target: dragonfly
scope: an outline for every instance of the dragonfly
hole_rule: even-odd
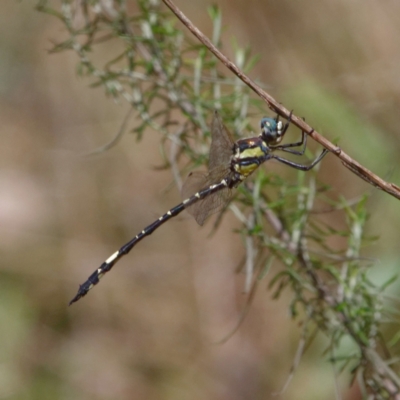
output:
[[[229,202],[233,195],[234,189],[238,186],[261,165],[265,162],[272,159],[296,169],[309,172],[329,152],[325,148],[318,157],[308,165],[299,164],[275,154],[278,150],[300,156],[305,154],[307,143],[307,135],[303,130],[301,141],[284,144],[280,144],[291,122],[292,111],[284,125],[278,115],[274,118],[265,117],[261,119],[261,133],[255,137],[246,138],[235,141],[230,133],[223,123],[219,113],[215,110],[211,125],[211,143],[209,155],[208,172],[191,172],[182,187],[182,196],[184,200],[146,227],[133,238],[103,262],[88,278],[79,288],[74,298],[70,301],[70,305],[86,295],[119,260],[126,255],[142,240],[151,234],[165,223],[185,210],[194,217],[198,225],[203,225],[205,221],[210,215],[219,211]]]

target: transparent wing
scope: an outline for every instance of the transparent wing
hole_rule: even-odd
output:
[[[187,199],[198,192],[202,189],[210,185],[209,184],[208,174],[201,172],[194,171],[190,173],[184,183],[182,187],[181,194],[183,200]]]
[[[220,183],[222,179],[226,178],[231,174],[230,167],[230,163],[233,152],[234,142],[232,136],[224,125],[218,112],[215,110],[211,126],[212,141],[210,146],[209,163],[209,173],[193,172],[187,178],[182,188],[182,195],[183,199],[189,198],[201,190],[209,187],[212,185]],[[232,189],[225,188],[213,194],[212,194],[188,207],[187,210],[195,219],[199,225],[203,225],[208,216],[218,211],[229,201],[232,196]]]
[[[232,137],[230,133],[224,125],[220,116],[218,112],[215,110],[211,126],[212,141],[211,144],[209,158],[209,171],[212,171],[222,165],[228,165],[230,161],[233,151],[234,142]]]
[[[202,226],[207,218],[211,215],[221,210],[225,204],[229,201],[232,196],[232,190],[228,188],[224,188],[218,192],[211,195],[187,208],[187,210],[195,219],[198,224]]]
[[[232,196],[232,190],[228,188],[225,188],[215,193],[214,193],[186,208],[189,214],[193,216],[199,225],[203,225],[205,220],[212,214],[217,212],[229,201]],[[218,183],[229,174],[229,168],[221,166],[215,169],[208,174],[197,172],[192,172],[186,180],[182,188],[182,195],[183,199],[189,198],[201,190],[205,189],[214,184]]]

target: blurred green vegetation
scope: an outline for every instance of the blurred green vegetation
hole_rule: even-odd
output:
[[[76,76],[77,57],[72,51],[50,55],[46,52],[69,37],[65,27],[55,18],[34,11],[29,3],[5,2],[0,17],[0,112],[1,116],[0,177],[0,297],[0,398],[21,399],[116,399],[188,399],[265,399],[281,389],[288,377],[305,324],[302,313],[295,323],[287,311],[293,303],[293,291],[284,289],[278,300],[272,298],[275,291],[266,289],[275,273],[286,271],[275,266],[261,282],[249,312],[238,332],[224,345],[212,344],[233,330],[244,306],[243,275],[233,272],[245,255],[242,243],[247,232],[228,212],[210,241],[211,222],[202,230],[187,216],[180,217],[145,241],[85,299],[70,309],[66,306],[77,287],[100,262],[155,218],[180,201],[171,172],[165,168],[171,149],[168,139],[161,148],[156,130],[146,130],[139,144],[136,135],[125,135],[117,146],[94,157],[77,157],[110,141],[115,136],[129,107],[115,96],[115,106],[100,88],[88,88],[94,81]],[[253,56],[238,51],[245,43],[260,57],[249,76],[259,79],[275,97],[369,169],[398,184],[400,176],[396,155],[400,141],[396,117],[400,101],[398,84],[399,10],[398,3],[305,1],[220,1],[223,28],[217,33],[206,10],[211,2],[176,2],[209,37],[220,37],[224,52],[237,61]],[[380,287],[398,273],[399,202],[369,186],[345,169],[333,156],[327,156],[319,172],[317,185],[328,184],[335,202],[343,198],[359,200],[366,191],[369,195],[364,235],[381,237],[360,252],[373,267],[366,272],[372,286]],[[332,399],[336,389],[344,399],[361,399],[359,380],[352,384],[347,370],[336,378],[330,361],[331,340],[319,332],[307,350],[283,398]],[[279,211],[282,191],[288,196],[290,209],[282,209],[289,222],[297,221],[296,206],[304,201],[304,176],[280,166],[269,165],[238,193],[251,210],[249,191],[268,181],[272,206]],[[256,128],[265,111],[245,90],[241,102],[224,103],[224,118],[238,136]],[[388,309],[379,315],[385,340],[393,342],[392,355],[398,354],[398,280],[391,285],[382,299]],[[204,135],[193,153],[179,162],[179,169],[189,170],[188,158],[197,166],[206,160],[208,135]],[[93,56],[98,65],[123,47],[116,40],[102,44]],[[199,95],[195,106],[202,111],[201,127],[206,132],[213,104]],[[349,356],[356,348],[354,342],[342,336],[335,357]],[[345,230],[346,217],[327,213],[321,221]],[[200,75],[213,62],[206,52],[192,62]],[[241,88],[231,75],[217,64],[214,71],[233,87]],[[114,2],[87,2],[112,16]],[[186,142],[191,145],[198,130],[189,113],[184,116],[194,124]],[[344,237],[329,238],[331,247],[343,246]],[[136,116],[130,121],[129,130],[144,122]],[[182,75],[186,90],[197,81]],[[300,133],[291,128],[287,140],[296,140]],[[171,119],[181,121],[183,112],[177,108]],[[137,12],[136,2],[127,3],[127,12]],[[308,157],[321,151],[313,142]],[[47,4],[59,10],[61,3],[55,0]],[[187,34],[177,21],[171,25]],[[355,320],[366,310],[359,308]],[[317,202],[317,211],[325,208]],[[359,217],[366,217],[360,208]]]

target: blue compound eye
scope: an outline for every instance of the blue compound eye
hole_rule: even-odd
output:
[[[306,152],[306,134],[302,130],[302,141],[279,145],[290,123],[292,114],[291,112],[285,125],[280,121],[278,116],[274,119],[264,117],[261,121],[261,134],[255,137],[234,141],[216,110],[211,124],[212,140],[209,155],[209,167],[211,172],[207,174],[196,172],[191,173],[183,185],[182,191],[184,199],[181,203],[171,208],[164,214],[143,229],[139,233],[110,256],[80,285],[78,291],[69,304],[73,304],[86,295],[119,260],[126,255],[142,240],[150,235],[168,221],[186,210],[193,216],[198,224],[202,225],[208,216],[223,209],[229,203],[231,190],[239,185],[262,164],[268,160],[273,159],[287,166],[303,171],[308,171],[321,161],[329,150],[324,150],[311,164],[305,165],[298,163],[274,154],[275,151],[285,151],[300,156]],[[291,150],[291,148],[301,146],[301,150]]]
[[[276,121],[275,119],[271,118],[263,118],[261,121],[261,128],[262,132],[261,135],[263,139],[267,144],[268,145],[275,145],[279,143],[281,141],[282,137],[282,130],[283,126],[281,121]]]
[[[268,118],[263,118],[261,121],[261,128],[262,130],[267,129],[272,131],[277,129],[277,124],[275,120],[276,119]]]

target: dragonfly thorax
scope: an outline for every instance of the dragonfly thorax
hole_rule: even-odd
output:
[[[118,261],[132,250],[140,241],[149,236],[162,225],[185,210],[194,217],[197,223],[202,225],[208,216],[225,208],[232,196],[233,190],[247,177],[263,163],[270,159],[274,159],[282,163],[302,171],[307,171],[314,167],[326,154],[327,150],[323,151],[320,156],[309,165],[302,165],[273,154],[277,150],[284,151],[296,155],[303,155],[306,149],[306,135],[303,131],[301,142],[278,145],[289,126],[292,113],[290,113],[287,121],[284,126],[277,115],[276,119],[268,118],[263,118],[261,122],[261,134],[255,137],[234,141],[231,135],[224,125],[219,114],[215,111],[211,127],[212,137],[209,160],[209,170],[207,174],[197,171],[190,173],[182,188],[183,201],[171,209],[147,226],[128,242],[115,252],[98,267],[79,288],[77,293],[70,303],[70,305],[86,295],[91,288],[98,284],[100,280]],[[302,146],[302,150],[294,150],[290,148]]]
[[[242,180],[248,176],[266,160],[270,151],[265,141],[260,136],[251,138],[238,140],[235,144],[234,149],[234,154],[231,162],[232,168],[236,173],[240,175],[240,179]]]

